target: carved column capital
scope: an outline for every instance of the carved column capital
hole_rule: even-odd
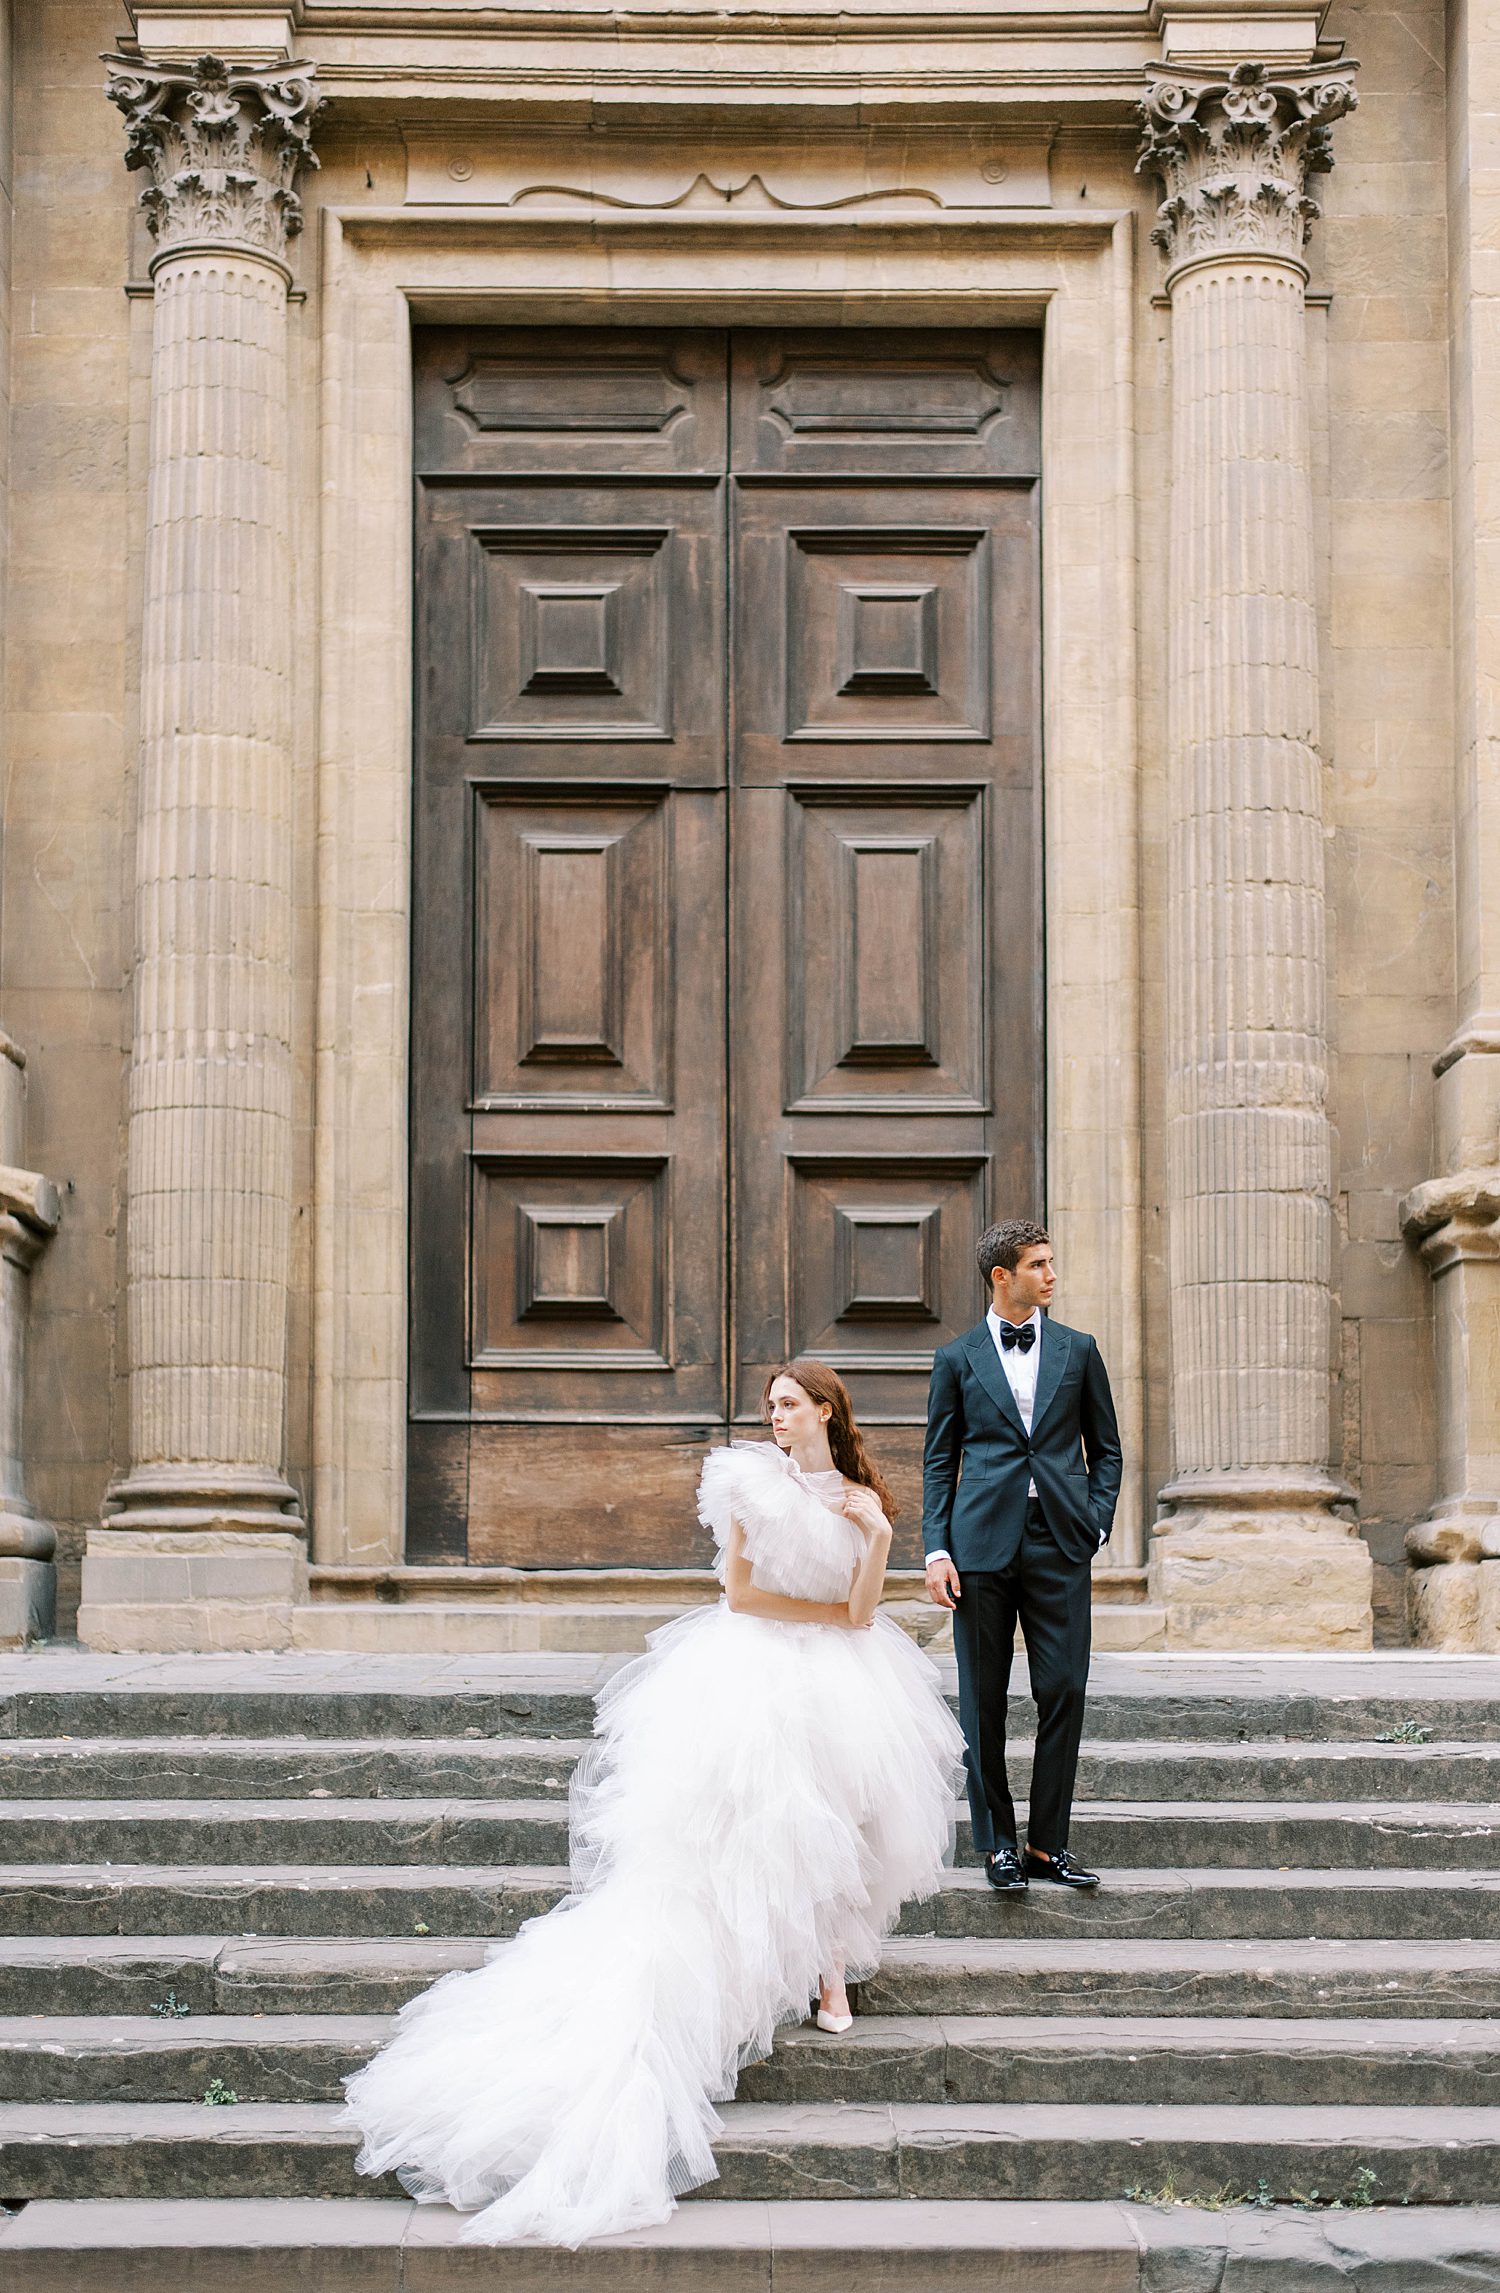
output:
[[[302,229],[302,208],[295,186],[302,169],[319,165],[311,146],[311,130],[322,105],[314,93],[312,64],[235,65],[209,54],[186,66],[150,65],[112,54],[106,92],[128,121],[126,166],[149,175],[139,200],[161,256],[181,248],[218,244],[257,252],[285,267],[288,244]]]
[[[1331,124],[1357,105],[1352,65],[1289,75],[1252,61],[1222,71],[1188,67],[1152,70],[1140,108],[1144,132],[1137,170],[1158,174],[1166,191],[1153,237],[1174,271],[1190,261],[1237,255],[1301,258],[1310,224],[1321,211],[1308,189],[1309,178],[1332,168]]]

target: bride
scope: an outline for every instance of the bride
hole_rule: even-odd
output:
[[[391,2043],[347,2084],[364,2173],[399,2173],[412,2195],[476,2213],[464,2236],[487,2244],[525,2238],[563,2245],[665,2221],[677,2195],[715,2177],[716,2102],[733,2095],[738,2067],[767,2053],[778,2024],[802,2018],[816,1989],[822,2030],[850,2027],[845,1976],[870,1973],[904,1900],[936,1889],[950,1845],[962,1743],[930,1663],[879,1608],[895,1508],[858,1432],[846,1387],[831,1367],[804,1358],[772,1374],[763,1397],[775,1443],[737,1442],[709,1453],[699,1486],[699,1516],[716,1538],[723,1601],[675,1619],[599,1695],[594,1741],[574,1776],[570,1804],[572,1892],[473,1971],[450,1973],[401,2013]]]

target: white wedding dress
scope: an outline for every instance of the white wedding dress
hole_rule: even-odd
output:
[[[962,1742],[930,1662],[888,1617],[863,1630],[759,1620],[720,1604],[677,1618],[609,1682],[598,1700],[595,1740],[575,1774],[569,1806],[573,1892],[472,1971],[449,1974],[402,2012],[389,2046],[348,2082],[349,2109],[363,2136],[360,2170],[399,2175],[415,2197],[476,2212],[464,2235],[489,2244],[525,2238],[574,2247],[591,2237],[663,2222],[677,2195],[714,2177],[715,2102],[732,2096],[739,2066],[768,2052],[777,2025],[804,2017],[821,1975],[844,1963],[852,1977],[872,1971],[904,1900],[936,1889],[950,1848]],[[699,1516],[716,1536],[721,1576],[733,1516],[758,1585],[820,1603],[846,1599],[863,1539],[841,1511],[838,1473],[804,1475],[772,1444],[737,1443],[709,1454],[700,1483]]]

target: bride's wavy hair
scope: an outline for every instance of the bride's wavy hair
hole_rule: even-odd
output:
[[[899,1509],[889,1487],[867,1452],[854,1415],[851,1397],[843,1380],[829,1365],[810,1357],[800,1357],[774,1365],[766,1378],[761,1399],[762,1421],[771,1421],[771,1388],[782,1375],[794,1381],[818,1406],[827,1405],[831,1412],[827,1428],[831,1455],[835,1466],[847,1479],[872,1489],[888,1521],[895,1523]]]

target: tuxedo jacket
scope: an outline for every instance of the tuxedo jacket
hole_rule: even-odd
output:
[[[924,1455],[923,1528],[926,1553],[947,1550],[960,1574],[1008,1568],[1022,1540],[1029,1484],[1033,1482],[1048,1526],[1064,1557],[1086,1564],[1109,1535],[1121,1484],[1122,1456],[1108,1377],[1093,1337],[1042,1317],[1032,1428],[1029,1437],[985,1320],[937,1352],[933,1365]]]

